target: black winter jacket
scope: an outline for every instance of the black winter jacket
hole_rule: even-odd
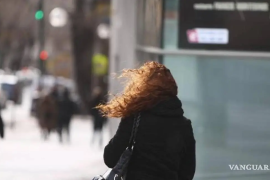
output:
[[[136,140],[136,144],[133,153],[128,169],[127,180],[192,180],[195,172],[196,161],[195,154],[195,141],[191,124],[191,121],[184,117],[181,102],[177,97],[173,97],[173,98],[160,102],[148,111],[141,112],[141,119]],[[104,150],[104,160],[106,165],[111,168],[115,166],[121,155],[128,145],[129,139],[133,124],[134,117],[131,117],[122,119],[116,133]]]
[[[0,137],[3,138],[4,138],[4,124],[1,114],[0,115]]]

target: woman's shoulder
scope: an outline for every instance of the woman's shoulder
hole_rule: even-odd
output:
[[[183,131],[186,137],[188,137],[190,140],[195,141],[194,135],[193,131],[192,122],[191,120],[185,117],[184,116],[183,126],[184,124],[183,129]]]
[[[183,123],[187,125],[191,125],[192,123],[192,121],[188,118],[184,116],[183,116],[182,120],[183,118]]]

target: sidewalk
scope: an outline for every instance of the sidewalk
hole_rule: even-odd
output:
[[[56,133],[53,133],[48,141],[41,140],[39,129],[35,120],[32,118],[26,115],[25,109],[18,108],[16,112],[16,124],[14,130],[7,126],[6,131],[6,136],[4,140],[0,140],[0,179],[3,180],[78,180],[91,180],[95,175],[103,173],[107,169],[103,162],[102,156],[104,150],[96,145],[91,145],[92,129],[91,121],[86,119],[76,118],[72,121],[71,128],[71,144],[66,143],[62,145],[58,143],[58,139]],[[6,122],[10,121],[10,112],[3,112],[4,116]],[[104,143],[108,142],[109,136],[107,132],[107,128],[105,128],[104,135]]]

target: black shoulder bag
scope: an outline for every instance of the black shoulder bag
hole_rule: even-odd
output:
[[[133,125],[132,132],[130,137],[129,144],[127,148],[122,154],[116,165],[113,169],[109,169],[104,175],[97,176],[92,179],[95,180],[124,180],[125,178],[128,167],[128,165],[132,155],[135,143],[135,141],[139,125],[141,117],[141,116],[140,112],[137,116],[135,116]]]

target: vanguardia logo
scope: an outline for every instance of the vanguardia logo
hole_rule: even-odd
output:
[[[270,166],[268,165],[251,165],[253,164],[242,165],[238,164],[240,165],[229,165],[230,170],[235,171],[270,171]]]

